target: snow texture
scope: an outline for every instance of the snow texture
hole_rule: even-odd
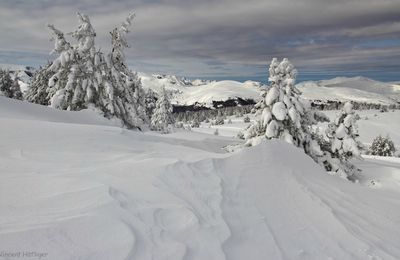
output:
[[[399,233],[400,160],[396,158],[380,159],[371,156],[357,165],[363,169],[364,177],[359,183],[352,183],[327,174],[300,149],[279,140],[270,141],[235,153],[223,153],[222,147],[238,141],[227,137],[189,132],[179,132],[165,136],[149,132],[145,134],[115,127],[91,111],[61,111],[20,101],[0,97],[0,141],[0,244],[3,251],[33,251],[47,253],[47,259],[141,259],[200,260],[287,259],[400,259]],[[87,124],[85,120],[91,120],[92,124]],[[399,114],[387,113],[392,117]]]

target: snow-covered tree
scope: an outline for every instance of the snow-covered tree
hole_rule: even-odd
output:
[[[51,66],[51,62],[47,66],[36,71],[34,73],[32,77],[31,83],[28,89],[25,94],[25,99],[30,102],[39,104],[47,106],[50,105],[51,96],[50,96],[48,91],[49,91],[48,83],[51,76],[52,76],[53,72],[47,69]]]
[[[222,115],[218,115],[215,120],[215,125],[223,125],[224,123],[224,117]]]
[[[151,89],[147,89],[147,91],[145,91],[145,101],[146,113],[151,119],[151,117],[156,106],[157,96],[157,94]],[[182,120],[178,120],[176,121],[180,121]]]
[[[114,102],[114,112],[116,116],[125,118],[125,123],[131,126],[142,126],[149,123],[149,119],[146,113],[145,94],[138,75],[130,70],[127,65],[125,59],[124,49],[129,47],[126,39],[126,35],[129,31],[129,28],[135,15],[132,12],[123,23],[118,27],[114,28],[111,33],[111,38],[112,48],[111,52],[108,56],[107,63],[110,69],[110,73],[108,75],[111,80],[114,87],[114,92],[110,98],[112,99],[117,98],[121,99],[120,101]]]
[[[165,133],[169,132],[169,127],[174,124],[174,119],[172,115],[172,106],[169,100],[168,94],[167,93],[164,87],[163,86],[161,93],[160,93],[156,103],[156,106],[153,113],[151,120],[151,125],[153,129],[157,131],[162,131],[160,132]]]
[[[135,73],[129,70],[124,59],[124,48],[127,47],[125,35],[134,15],[129,15],[128,19],[120,26],[114,29],[112,33],[112,51],[106,57],[95,45],[95,38],[96,34],[88,16],[78,13],[79,27],[70,34],[77,44],[72,44],[66,40],[64,34],[53,25],[47,25],[52,32],[55,43],[53,53],[59,55],[50,65],[39,71],[32,82],[32,87],[27,95],[28,100],[36,103],[47,104],[57,109],[70,110],[79,110],[91,107],[98,109],[108,118],[115,117],[119,118],[127,128],[142,128],[144,124],[148,124],[144,103],[144,95],[140,81]],[[43,83],[48,79],[47,84]]]
[[[22,93],[18,82],[18,78],[13,79],[11,76],[9,71],[5,70],[0,70],[0,94],[9,98],[12,98],[21,100],[22,98]]]
[[[0,70],[0,94],[4,96],[8,97],[11,95],[10,90],[13,83],[12,79],[9,72],[5,70]]]
[[[191,125],[190,123],[191,128],[199,128],[200,127],[200,123],[197,117],[195,117],[191,123]]]
[[[13,83],[11,87],[11,91],[12,95],[10,97],[15,99],[22,100],[23,98],[23,94],[21,90],[19,82],[19,78],[17,76],[13,81]]]
[[[312,126],[321,121],[328,121],[327,117],[320,112],[311,110],[310,104],[304,100],[300,100],[300,92],[295,86],[297,71],[288,59],[284,59],[280,62],[274,57],[269,68],[269,76],[270,88],[262,93],[262,99],[255,107],[258,118],[255,123],[249,126],[245,133],[246,145],[255,145],[262,141],[263,138],[270,139],[280,139],[299,147],[303,148],[305,152],[317,162],[327,168],[329,154],[323,151],[314,136]]]
[[[59,55],[52,63],[47,70],[53,72],[48,82],[50,101],[51,106],[58,109],[69,110],[79,110],[87,108],[92,105],[99,108],[103,108],[106,104],[102,104],[101,93],[105,88],[105,81],[103,75],[104,67],[101,63],[102,58],[102,54],[95,49],[95,38],[96,34],[87,15],[78,13],[77,15],[80,23],[77,29],[71,33],[72,37],[78,42],[73,46],[65,39],[64,34],[53,25],[47,25],[52,32],[55,45],[53,52]]]
[[[350,102],[346,102],[338,115],[334,121],[328,125],[326,132],[327,137],[331,140],[331,154],[333,159],[331,163],[332,170],[336,172],[343,177],[351,177],[357,169],[350,161],[350,159],[355,158],[360,159],[361,155],[360,150],[363,148],[361,143],[357,139],[358,135],[358,131],[352,104]]]
[[[380,136],[379,134],[373,141],[370,147],[369,148],[369,154],[373,155],[382,156],[392,156],[395,154],[396,150],[393,142],[389,136],[385,137]]]

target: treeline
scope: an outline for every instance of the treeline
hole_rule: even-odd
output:
[[[192,111],[178,112],[173,114],[176,122],[191,123],[202,122],[204,121],[220,119],[220,118],[224,119],[228,116],[234,116],[240,117],[251,112],[254,106],[252,105],[246,105],[244,106],[224,107],[215,109],[211,109],[196,111]]]
[[[377,104],[364,102],[360,102],[353,101],[349,102],[353,105],[353,110],[380,110],[384,112],[389,110],[400,109],[400,104],[389,104],[391,105]],[[338,101],[334,101],[330,100],[326,101],[317,100],[313,100],[312,102],[311,100],[311,107],[320,110],[341,110],[346,102]]]

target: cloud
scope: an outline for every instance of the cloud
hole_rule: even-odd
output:
[[[202,1],[186,0],[157,0],[79,1],[45,0],[27,1],[19,0],[9,1],[0,1],[0,63],[4,63],[4,53],[23,52],[37,55],[37,64],[42,64],[46,61],[41,59],[44,53],[50,52],[52,45],[48,40],[49,35],[44,25],[48,22],[67,32],[73,30],[76,25],[75,12],[79,10],[88,13],[98,34],[97,44],[105,51],[109,46],[108,31],[123,20],[130,10],[135,10],[137,15],[129,39],[132,45],[127,54],[129,64],[135,69],[141,71],[150,71],[191,76],[251,76],[265,73],[267,64],[272,57],[289,57],[300,70],[313,71],[323,70],[342,71],[350,70],[359,71],[377,71],[398,70],[400,54],[396,45],[400,46],[398,36],[400,28],[400,2],[396,0],[342,0],[332,1],[308,0],[282,0],[278,1],[266,0],[208,0]],[[391,44],[383,44],[389,40]]]

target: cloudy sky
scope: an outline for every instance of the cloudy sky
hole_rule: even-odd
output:
[[[298,69],[302,79],[321,79],[340,75],[347,76],[362,75],[381,80],[400,80],[400,0],[188,0],[14,0],[0,0],[0,64],[43,65],[48,59],[52,44],[49,40],[49,33],[45,25],[50,22],[65,32],[73,31],[77,24],[76,11],[80,11],[89,15],[97,33],[97,44],[104,52],[109,49],[109,31],[116,25],[122,22],[130,10],[135,10],[136,16],[129,39],[132,46],[127,51],[128,64],[134,69],[139,71],[172,74],[190,77],[249,79],[265,80],[266,76],[266,68],[272,57],[288,57]]]

